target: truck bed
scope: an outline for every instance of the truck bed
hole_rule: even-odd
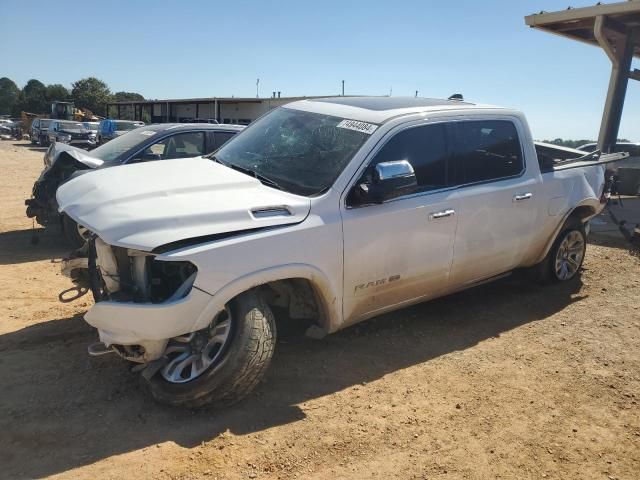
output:
[[[628,158],[629,154],[625,152],[607,154],[603,154],[598,151],[587,153],[583,151],[541,142],[534,142],[535,147],[540,167],[542,173],[577,168],[601,165],[619,161]]]

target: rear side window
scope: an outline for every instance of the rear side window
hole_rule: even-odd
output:
[[[392,161],[407,160],[413,167],[416,175],[419,191],[426,191],[447,187],[447,146],[445,128],[444,124],[433,124],[406,129],[400,132],[387,142],[377,154],[372,163],[374,166],[379,163]]]
[[[524,169],[522,151],[515,126],[512,122],[500,120],[487,120],[485,121],[470,121],[456,122],[452,124],[455,136],[454,149],[452,158],[456,175],[456,184],[461,185],[510,177],[519,175]]]
[[[221,132],[217,131],[215,132],[214,133],[214,150],[216,150],[229,140],[234,136],[234,133],[230,132]]]

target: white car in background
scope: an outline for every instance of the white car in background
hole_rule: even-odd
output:
[[[556,161],[553,146],[535,146],[524,115],[514,110],[450,100],[392,97],[339,97],[297,101],[267,113],[208,158],[169,160],[95,171],[71,180],[57,190],[60,210],[95,233],[89,259],[91,285],[96,301],[84,318],[98,330],[101,342],[90,347],[90,354],[114,352],[136,364],[156,400],[175,405],[231,404],[248,394],[263,376],[275,349],[276,325],[272,307],[286,308],[291,318],[314,319],[309,333],[319,337],[377,315],[503,277],[517,268],[530,267],[548,282],[568,282],[578,276],[586,248],[585,223],[602,210],[605,198],[604,163],[625,156],[588,154],[572,161],[564,148]]]
[[[99,122],[90,122],[86,121],[88,122],[82,122],[84,126],[87,130],[89,130],[91,140],[92,140],[95,145],[97,145],[97,135],[99,127]]]

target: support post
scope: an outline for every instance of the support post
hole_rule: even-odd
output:
[[[594,35],[611,60],[612,66],[610,79],[598,140],[598,149],[606,153],[612,150],[616,143],[619,130],[630,71],[634,47],[634,38],[637,32],[629,31],[622,35],[618,34],[615,49],[609,42],[605,35],[607,17],[597,16],[594,26]]]

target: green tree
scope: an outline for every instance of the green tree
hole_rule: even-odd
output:
[[[112,97],[111,101],[115,102],[134,101],[144,101],[145,99],[141,94],[132,92],[126,92],[122,91],[120,92],[116,92]]]
[[[10,79],[6,77],[2,77],[0,80],[0,114],[9,115],[15,115],[16,111],[15,110],[19,103],[20,99],[20,91],[16,84]]]
[[[106,106],[111,98],[111,93],[106,83],[94,77],[89,77],[80,80],[72,84],[72,89],[71,93],[76,107],[81,108],[85,108],[97,115],[104,116],[106,112]]]
[[[50,112],[49,103],[46,98],[46,88],[44,84],[38,80],[34,79],[30,79],[22,90],[22,110],[33,113],[40,114]]]
[[[46,98],[49,102],[54,101],[68,101],[70,98],[70,93],[67,88],[60,84],[51,84],[46,86],[46,93],[45,91]]]

